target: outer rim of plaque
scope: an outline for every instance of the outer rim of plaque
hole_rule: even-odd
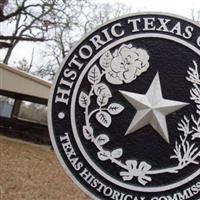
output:
[[[148,11],[146,12],[142,12],[128,13],[130,14],[120,16],[110,20],[102,24],[97,26],[96,28],[91,31],[89,31],[86,35],[82,36],[80,40],[76,42],[74,46],[65,57],[62,62],[58,70],[57,71],[52,84],[49,95],[47,108],[47,114],[48,128],[51,141],[54,150],[56,154],[56,156],[58,160],[65,172],[75,184],[76,185],[91,198],[95,200],[102,200],[98,198],[81,184],[80,183],[74,176],[72,173],[65,164],[65,163],[58,149],[55,138],[52,124],[52,120],[51,115],[52,117],[52,112],[51,112],[53,96],[57,81],[60,74],[65,64],[69,57],[80,44],[90,35],[95,32],[99,29],[115,21],[125,18],[133,16],[152,15],[162,15],[172,17],[179,19],[184,20],[200,28],[200,24],[186,17],[179,15],[174,14],[169,12]]]

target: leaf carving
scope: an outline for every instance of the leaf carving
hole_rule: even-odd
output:
[[[108,51],[102,55],[100,59],[100,63],[101,67],[105,69],[110,67],[110,64],[113,57],[112,56],[111,52],[109,51]]]
[[[113,150],[111,154],[112,157],[118,159],[116,158],[120,158],[123,154],[123,152],[122,148],[118,148],[118,149]]]
[[[90,83],[95,84],[99,83],[101,79],[101,73],[98,67],[96,66],[98,65],[95,65],[89,70],[88,75],[88,79]]]
[[[109,137],[107,135],[103,134],[102,134],[98,136],[97,137],[95,141],[96,144],[101,146],[107,143],[108,141],[109,143]]]
[[[106,94],[102,94],[98,96],[97,99],[97,104],[101,107],[106,106],[104,105],[108,105],[107,104],[109,100],[109,99]]]
[[[83,126],[83,134],[86,139],[89,140],[93,138],[93,128],[90,126]]]
[[[88,95],[84,92],[83,91],[80,93],[79,100],[79,105],[84,108],[90,104],[90,99]]]
[[[105,161],[109,159],[110,153],[109,151],[99,151],[97,154],[100,160]]]
[[[97,96],[102,95],[100,94],[105,94],[108,98],[112,97],[111,91],[110,90],[107,85],[103,83],[101,83],[97,84],[94,88],[94,91]]]
[[[111,118],[111,117],[108,113],[103,111],[99,111],[96,115],[96,119],[97,119],[99,123],[108,128],[111,124],[112,119]]]
[[[118,114],[124,110],[124,106],[121,105],[117,103],[113,103],[111,104],[110,104],[108,108],[108,112],[113,115],[117,115]]]
[[[195,132],[192,136],[192,140],[197,139],[195,138],[200,138],[200,133],[198,131],[196,134]]]

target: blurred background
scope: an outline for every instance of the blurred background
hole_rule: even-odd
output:
[[[131,13],[149,11],[166,12],[183,16],[193,20],[197,23],[200,23],[200,0],[170,0],[166,1],[150,0],[44,0],[0,0],[0,169],[1,173],[0,178],[0,199],[14,199],[18,200],[39,199],[62,199],[90,199],[73,185],[72,181],[67,178],[57,161],[52,150],[47,127],[47,104],[50,88],[55,75],[64,58],[74,46],[84,35],[107,21],[120,16]]]

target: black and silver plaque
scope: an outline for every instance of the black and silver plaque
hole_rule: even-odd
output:
[[[176,16],[159,13],[141,13],[143,14],[130,15],[116,19],[100,27],[81,40],[66,58],[55,79],[49,103],[49,128],[53,146],[60,161],[65,170],[75,183],[93,199],[132,200],[200,200],[200,27],[192,21]]]

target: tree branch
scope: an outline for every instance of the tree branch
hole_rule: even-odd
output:
[[[24,1],[21,6],[17,6],[19,7],[13,12],[5,16],[6,15],[1,15],[0,20],[0,22],[5,21],[12,17],[19,15],[24,8],[24,6],[26,1]]]
[[[29,37],[25,37],[21,36],[23,37],[17,36],[4,36],[0,35],[0,40],[14,40],[29,41],[45,41],[45,39],[43,38],[39,38]]]
[[[0,49],[3,48],[9,48],[13,45],[12,44],[5,42],[0,41]]]

